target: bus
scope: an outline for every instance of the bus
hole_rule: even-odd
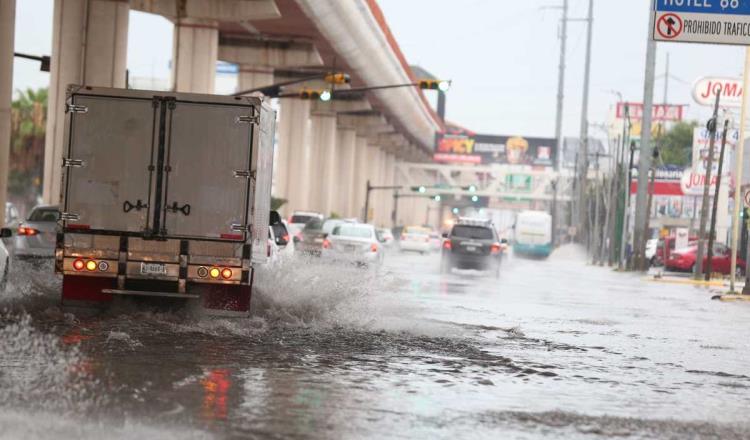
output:
[[[516,216],[515,231],[515,237],[513,245],[514,255],[541,258],[547,258],[551,253],[553,248],[552,239],[552,222],[551,215],[543,211],[522,211]]]

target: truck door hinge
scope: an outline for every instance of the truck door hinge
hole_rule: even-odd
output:
[[[77,221],[81,218],[78,214],[65,212],[61,212],[59,218],[60,216],[60,220],[69,221]]]
[[[255,175],[255,172],[248,170],[234,170],[233,172],[233,176],[237,178],[243,178],[254,179]]]
[[[78,159],[67,158],[63,158],[63,167],[84,167],[86,164],[84,160]]]
[[[67,114],[67,112],[74,113],[82,113],[84,114],[88,112],[88,107],[83,105],[67,104],[65,110]]]
[[[259,118],[258,116],[250,115],[241,115],[243,116],[238,116],[235,118],[235,122],[238,123],[245,123],[256,124],[256,126],[259,122]]]
[[[231,226],[231,230],[241,232],[248,232],[248,228],[249,229],[247,225],[236,224],[232,224]]]

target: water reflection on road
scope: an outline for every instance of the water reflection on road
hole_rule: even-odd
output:
[[[0,437],[71,438],[484,438],[611,438],[749,438],[750,434],[744,415],[750,405],[750,340],[744,336],[750,306],[712,302],[704,289],[645,282],[640,276],[616,274],[607,269],[587,266],[576,248],[561,248],[549,261],[506,260],[500,280],[473,271],[440,275],[438,256],[391,254],[380,273],[324,265],[311,261],[287,264],[261,275],[252,318],[236,320],[205,317],[193,310],[158,311],[123,302],[99,317],[77,317],[60,311],[55,294],[58,280],[47,274],[19,274],[1,304],[0,322]]]

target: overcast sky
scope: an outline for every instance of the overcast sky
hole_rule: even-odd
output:
[[[378,0],[390,26],[409,62],[423,67],[439,77],[454,80],[447,101],[447,118],[475,131],[484,133],[532,136],[552,136],[554,131],[559,45],[558,35],[560,10],[542,8],[563,4],[561,0]],[[649,0],[595,0],[589,120],[596,123],[606,122],[611,107],[617,99],[612,91],[620,91],[628,101],[642,101],[645,51],[648,32]],[[739,47],[662,43],[658,47],[657,73],[663,76],[666,52],[670,54],[669,102],[690,105],[687,115],[691,118],[705,118],[710,111],[693,103],[690,88],[697,78],[708,75],[738,77],[741,73],[744,53]],[[171,23],[161,17],[131,11],[129,32],[128,65],[132,76],[168,78],[172,43]],[[50,54],[53,0],[18,0],[17,4],[16,51],[37,54]],[[564,134],[575,136],[579,134],[585,42],[585,23],[572,21],[569,26],[565,96]],[[14,68],[14,89],[48,85],[49,74],[38,71],[38,63],[17,59]],[[570,18],[585,17],[588,0],[570,0]],[[233,83],[232,78],[224,78],[216,91],[229,91]],[[661,76],[657,81],[657,102],[662,100],[664,82]],[[601,131],[593,127],[591,135],[602,136]]]

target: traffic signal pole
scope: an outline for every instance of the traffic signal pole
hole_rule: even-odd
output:
[[[579,149],[578,162],[576,166],[580,167],[579,176],[577,200],[578,217],[579,221],[576,225],[578,234],[579,241],[581,238],[580,233],[583,231],[586,217],[585,213],[588,208],[586,201],[589,160],[588,146],[589,142],[588,137],[588,131],[589,127],[588,118],[589,89],[591,58],[592,33],[593,15],[593,0],[589,0],[588,11],[588,15],[585,20],[587,23],[587,40],[583,87],[580,134],[579,139]]]
[[[716,221],[716,215],[718,207],[718,201],[723,169],[723,164],[725,152],[727,135],[729,123],[728,118],[724,122],[724,126],[722,134],[721,145],[719,160],[717,171],[716,182],[712,210],[707,251],[707,266],[705,270],[705,280],[709,282],[712,271],[713,245],[715,239]]]
[[[369,178],[366,183],[366,193],[364,210],[363,217],[363,222],[368,224],[369,216],[369,205],[370,195],[371,191],[376,190],[398,190],[402,188],[402,186],[375,186],[371,185]]]
[[[735,293],[735,282],[737,262],[737,255],[739,251],[740,219],[740,211],[744,201],[744,195],[742,191],[743,173],[743,161],[745,137],[745,124],[747,112],[747,93],[743,93],[741,110],[740,115],[739,139],[735,148],[735,188],[734,205],[732,221],[732,233],[730,283],[730,293]],[[750,87],[750,45],[745,49],[745,63],[743,77],[743,91]],[[749,293],[746,290],[750,289],[750,283],[746,282],[742,294]]]
[[[697,281],[701,277],[703,270],[703,257],[705,254],[705,236],[708,217],[708,208],[710,185],[713,163],[713,156],[715,144],[715,137],[719,103],[721,94],[717,92],[713,115],[709,121],[707,127],[709,134],[709,143],[708,156],[706,162],[706,170],[703,196],[700,214],[700,221],[698,241],[698,245],[694,270],[694,277]]]

